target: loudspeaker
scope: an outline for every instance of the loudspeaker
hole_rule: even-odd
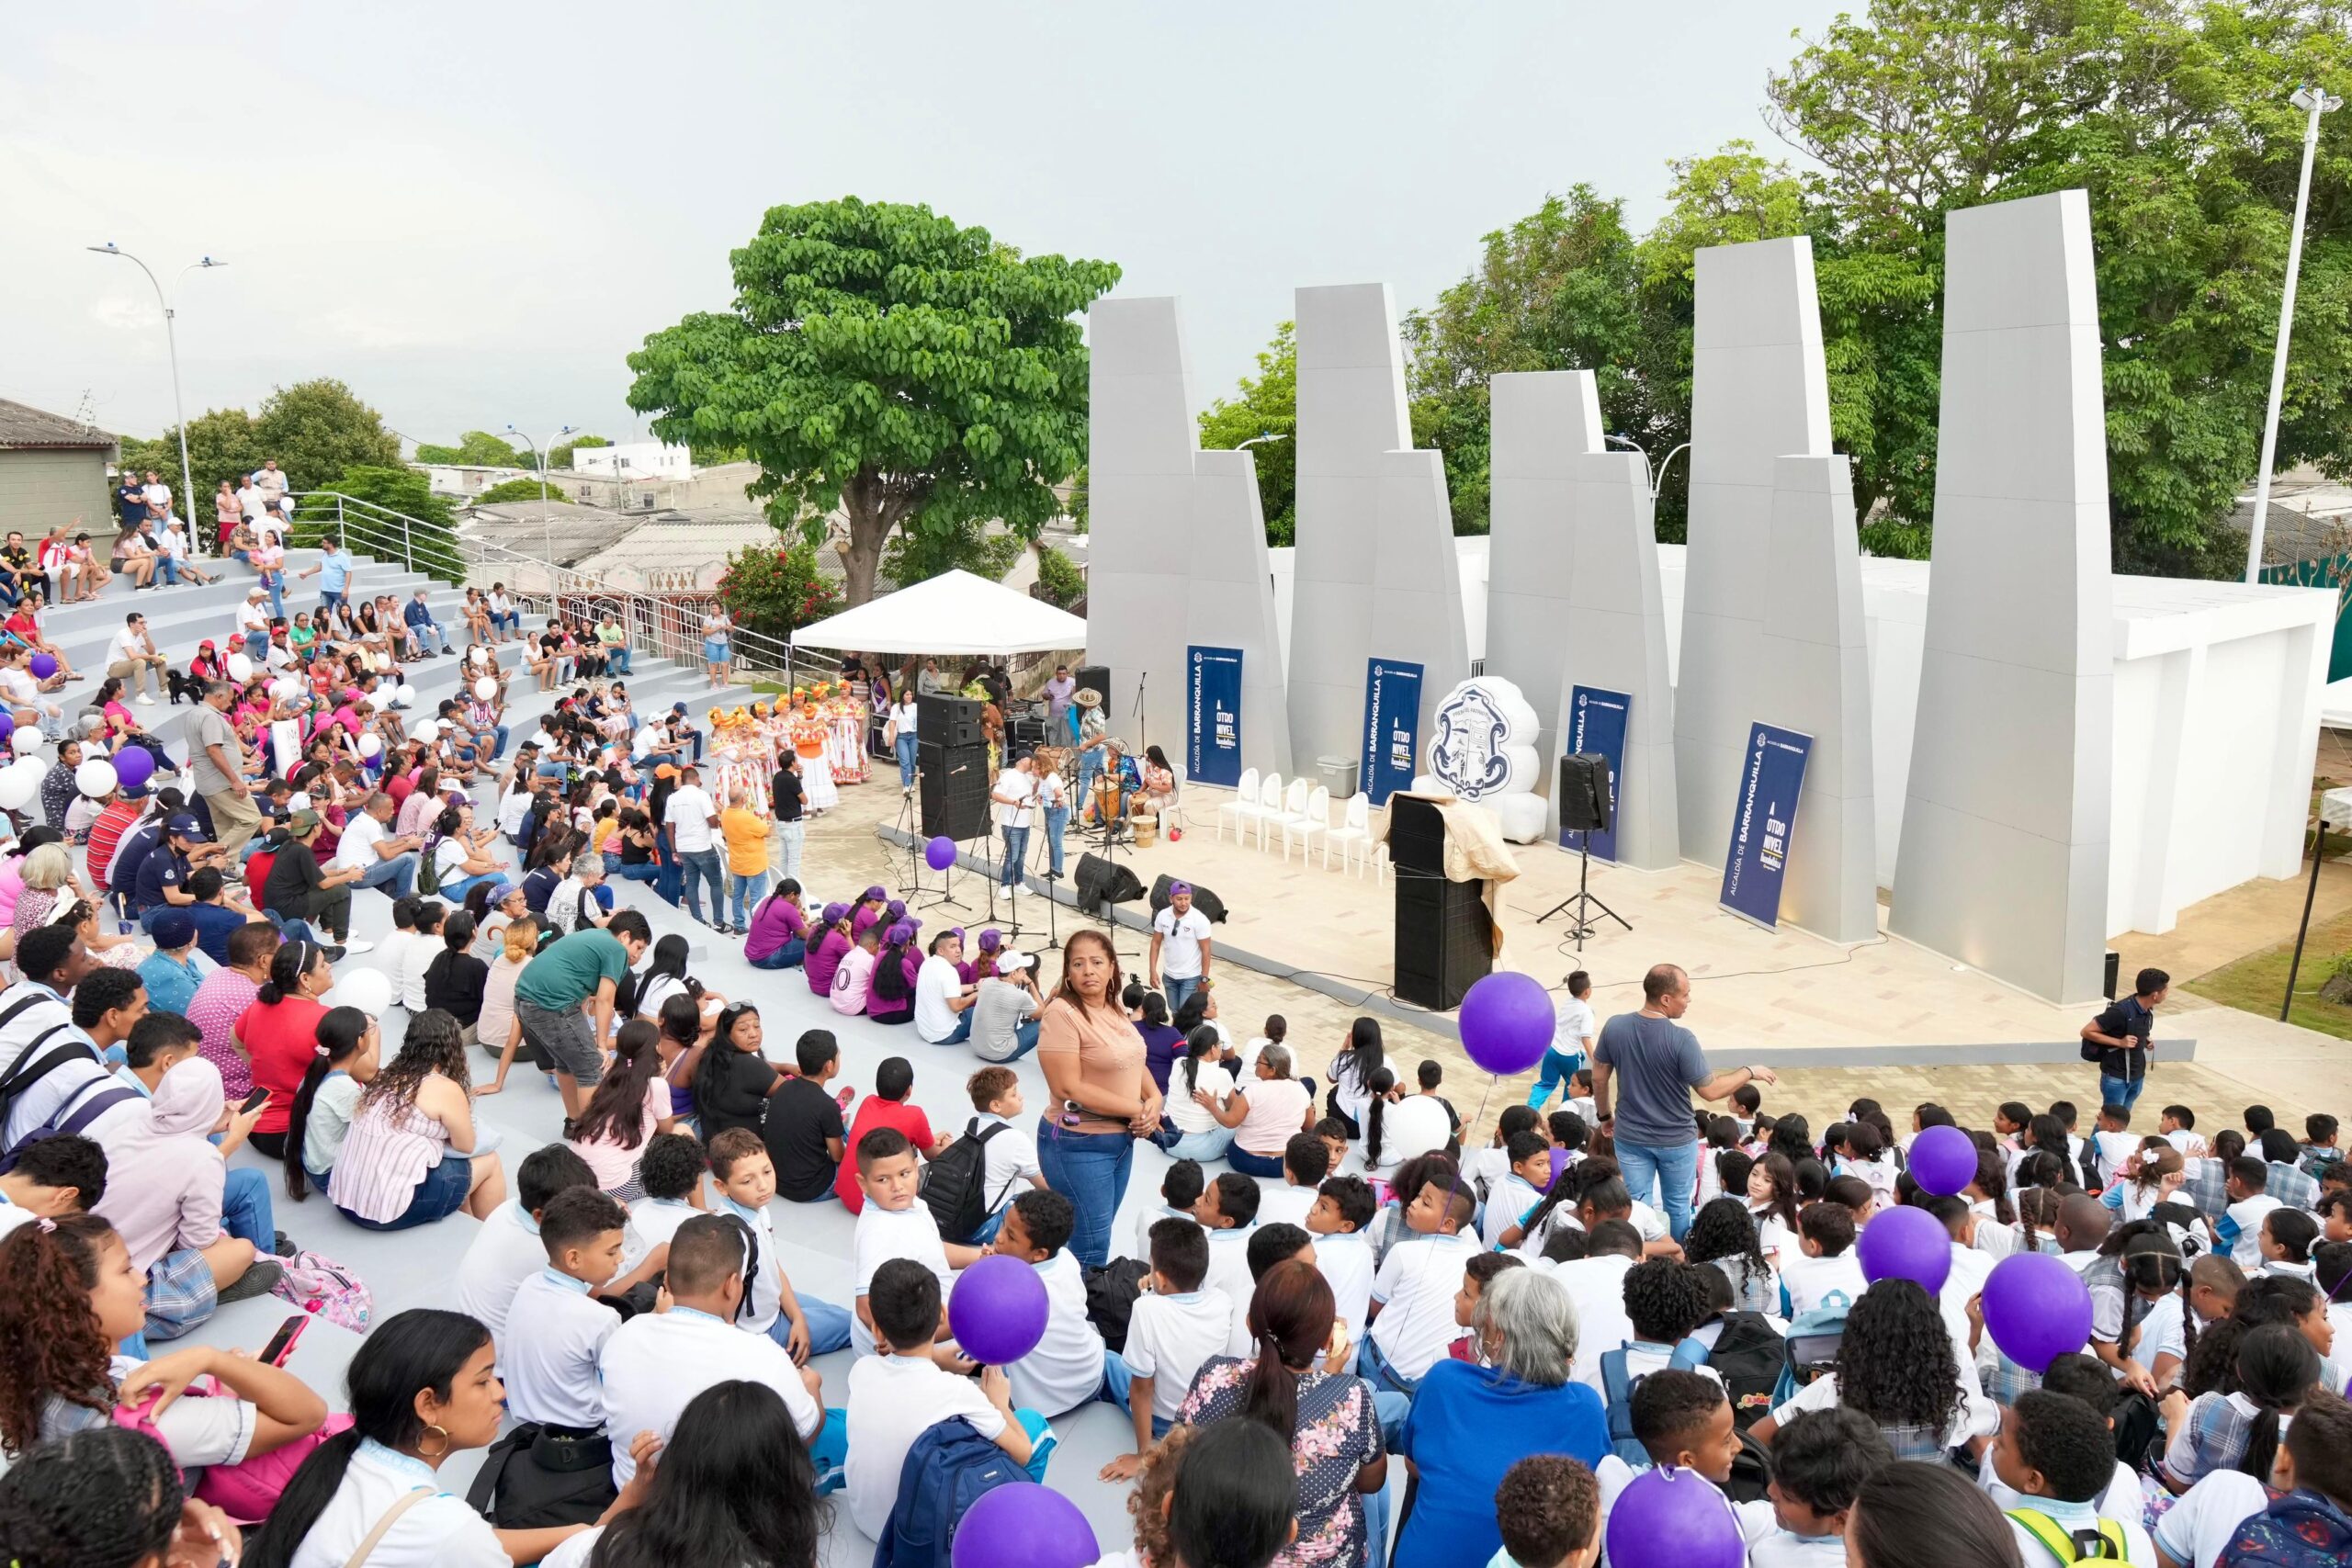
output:
[[[1224,923],[1227,917],[1227,908],[1216,893],[1194,882],[1190,885],[1194,908],[1204,914],[1212,923]],[[1178,879],[1162,873],[1156,877],[1149,895],[1149,907],[1154,916],[1169,906],[1170,899],[1170,888]]]
[[[978,700],[937,694],[920,694],[917,698],[918,739],[922,744],[952,748],[981,744],[984,739],[981,730],[982,705]]]
[[[1075,870],[1074,886],[1079,906],[1088,913],[1105,915],[1109,905],[1141,897],[1145,887],[1127,865],[1090,852],[1082,853]]]
[[[1437,806],[1430,801],[1399,795],[1391,798],[1388,847],[1393,866],[1401,873],[1418,873],[1442,877],[1445,838],[1444,819]]]
[[[2120,952],[2107,951],[2104,957],[2103,995],[2110,1001],[2116,999],[2120,985]]]
[[[1559,827],[1562,831],[1606,831],[1611,827],[1611,795],[1607,758],[1600,753],[1564,754],[1558,769],[1557,797],[1559,807]]]
[[[989,829],[989,782],[987,751],[984,745],[938,746],[919,740],[918,750],[921,828],[925,838],[942,836],[959,840],[987,836]]]
[[[1483,882],[1456,883],[1440,876],[1400,872],[1396,883],[1394,950],[1394,990],[1397,998],[1442,1011],[1457,1008],[1472,985],[1491,969],[1490,916],[1483,902]]]
[[[1091,688],[1101,695],[1105,705],[1106,716],[1112,699],[1110,666],[1090,665],[1080,666],[1074,673],[1078,690]]]

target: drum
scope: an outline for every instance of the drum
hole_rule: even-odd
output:
[[[1156,842],[1158,817],[1149,813],[1141,813],[1133,818],[1134,843],[1138,848],[1150,845]]]
[[[1121,816],[1125,807],[1121,787],[1116,782],[1105,778],[1099,781],[1093,795],[1099,815],[1099,819],[1107,822],[1116,821]]]

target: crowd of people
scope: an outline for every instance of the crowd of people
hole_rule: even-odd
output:
[[[2084,1027],[2098,1103],[2002,1104],[1980,1128],[1942,1106],[1856,1102],[1825,1129],[1768,1103],[1769,1068],[1713,1069],[1689,1026],[1690,977],[1657,965],[1636,1009],[1600,1021],[1588,975],[1571,976],[1532,1091],[1488,1125],[1465,1123],[1436,1060],[1396,1057],[1371,1016],[1311,1046],[1276,1015],[1232,1027],[1219,1014],[1212,928],[1177,883],[1136,976],[1100,929],[1069,931],[1054,969],[994,930],[934,929],[883,886],[837,886],[801,852],[819,791],[902,747],[927,662],[893,683],[868,669],[773,707],[639,715],[628,705],[626,646],[584,625],[527,633],[549,704],[511,712],[495,646],[521,631],[494,589],[448,629],[379,603],[361,636],[351,559],[329,542],[315,611],[264,615],[263,639],[157,671],[198,705],[183,761],[147,745],[121,687],[63,738],[0,865],[0,1551],[15,1568],[205,1564],[813,1565],[844,1520],[895,1562],[945,1562],[940,1529],[1006,1481],[1054,1482],[1059,1421],[1105,1404],[1130,1437],[1093,1479],[1131,1488],[1134,1532],[1101,1560],[1160,1567],[1670,1568],[1680,1542],[1713,1539],[1754,1568],[2034,1568],[2095,1559],[2198,1568],[2352,1560],[2352,1181],[2333,1117],[2145,1105],[2162,973]],[[220,1305],[271,1292],[365,1330],[341,1389],[203,1342]],[[2078,1273],[2092,1308],[2079,1348],[2030,1369],[2008,1357],[1983,1301],[1997,1264],[2045,1253]],[[364,1287],[280,1227],[325,1213],[435,1258],[445,1300],[367,1322]],[[648,886],[805,999],[764,1008],[831,1022],[766,1036],[762,994],[729,995],[622,883]],[[999,825],[1009,832],[1112,786],[1073,757],[1038,767],[1000,729]],[[1936,1289],[1868,1267],[1871,1226],[1908,1209],[1939,1228],[1950,1260]],[[807,1204],[848,1217],[850,1288],[832,1300],[791,1278]],[[1974,1180],[1941,1196],[1914,1179],[1912,1146],[1938,1128],[1970,1140]],[[559,1135],[514,1159],[483,1099],[545,1092]],[[988,1303],[1017,1275],[1043,1303],[1043,1327],[1001,1354]],[[1098,702],[1070,685],[1046,750],[1108,753]],[[402,692],[401,666],[448,650],[464,680],[427,717]],[[391,933],[370,953],[352,917],[365,897],[386,899]],[[110,682],[154,670],[132,615]],[[481,1450],[467,1496],[441,1491],[435,1473]],[[908,1043],[854,1074],[844,1041]],[[1152,1190],[1128,1202],[1142,1145]]]

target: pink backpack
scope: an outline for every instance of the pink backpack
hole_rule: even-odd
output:
[[[315,1252],[300,1249],[292,1255],[276,1259],[282,1267],[281,1278],[272,1286],[272,1293],[341,1327],[364,1335],[372,1320],[372,1296],[368,1287],[346,1268]]]
[[[216,1464],[204,1467],[193,1493],[196,1498],[220,1508],[237,1524],[249,1527],[266,1519],[302,1463],[317,1447],[354,1426],[349,1414],[331,1415],[320,1429],[275,1450],[234,1464]],[[169,1445],[149,1415],[153,1398],[133,1404],[118,1404],[112,1413],[115,1424],[144,1433],[169,1450]],[[181,1397],[206,1397],[192,1386]]]

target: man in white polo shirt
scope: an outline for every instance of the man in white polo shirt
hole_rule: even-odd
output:
[[[978,988],[964,985],[958,966],[962,952],[961,932],[951,930],[933,938],[928,955],[918,970],[913,1021],[918,1034],[927,1043],[936,1044],[959,1043],[969,1039]]]
[[[783,1347],[763,1335],[747,1333],[733,1325],[743,1298],[749,1237],[742,1223],[729,1216],[703,1215],[682,1224],[671,1240],[664,1285],[673,1302],[668,1311],[641,1314],[622,1325],[604,1345],[599,1365],[605,1428],[614,1439],[613,1480],[616,1489],[626,1485],[637,1468],[628,1446],[638,1432],[651,1431],[666,1442],[686,1404],[715,1383],[739,1379],[767,1384],[782,1398],[809,1449],[820,1488],[840,1473],[846,1444],[847,1415],[820,1405],[821,1376],[814,1368],[797,1368]]]
[[[1192,888],[1179,881],[1170,886],[1170,903],[1155,916],[1148,964],[1150,985],[1164,991],[1171,1014],[1181,1010],[1185,999],[1206,981],[1212,957],[1211,925],[1206,916],[1193,908]]]

